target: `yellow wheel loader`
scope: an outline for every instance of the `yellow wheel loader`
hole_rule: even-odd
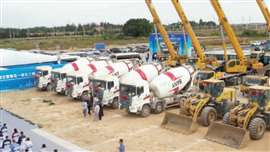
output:
[[[217,123],[215,122],[211,124],[205,137],[206,139],[229,146],[235,148],[240,148],[246,145],[248,138],[249,133],[250,138],[254,140],[258,140],[262,138],[267,128],[270,129],[270,87],[264,86],[252,86],[248,88],[249,103],[241,104],[232,109],[224,115],[223,119],[223,123]]]
[[[205,80],[201,81],[199,87],[199,91],[193,91],[193,96],[189,97],[184,101],[180,102],[180,113],[176,114],[171,112],[166,112],[165,116],[161,125],[163,127],[172,131],[181,132],[185,134],[190,134],[196,131],[198,127],[198,120],[204,126],[209,126],[211,122],[223,117],[223,115],[231,109],[235,104],[236,90],[232,88],[225,88],[225,83],[221,80],[212,79],[208,79],[210,80]]]
[[[244,76],[243,75],[242,82],[240,85],[240,90],[243,95],[246,95],[248,92],[248,87],[251,86],[257,85],[260,86],[268,86],[269,84],[269,78],[266,76],[249,75],[248,75]]]

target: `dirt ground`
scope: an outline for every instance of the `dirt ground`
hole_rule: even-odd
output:
[[[180,133],[171,132],[160,127],[164,114],[154,114],[146,118],[142,118],[132,115],[128,115],[125,111],[106,108],[104,120],[94,123],[92,117],[84,118],[82,117],[81,104],[77,101],[52,93],[38,91],[34,89],[30,89],[28,90],[5,93],[1,93],[2,107],[31,121],[42,126],[43,129],[55,135],[87,149],[100,152],[110,152],[117,151],[118,143],[119,138],[123,138],[126,146],[126,151],[138,152],[141,151],[166,152],[164,151],[179,152],[202,151],[238,151],[263,152],[270,151],[270,132],[268,131],[262,140],[256,141],[249,141],[247,146],[245,148],[238,150],[230,148],[226,146],[211,142],[203,138],[207,130],[207,127],[200,127],[198,131],[191,135],[184,135]],[[43,102],[43,99],[52,100],[53,103]]]

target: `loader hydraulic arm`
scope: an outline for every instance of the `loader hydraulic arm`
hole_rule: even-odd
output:
[[[267,6],[263,0],[256,0],[258,5],[259,5],[260,8],[262,12],[267,23],[267,27],[269,33],[270,31],[270,15],[269,10]]]
[[[226,32],[230,41],[231,42],[234,49],[238,58],[239,58],[241,66],[247,66],[247,60],[242,49],[238,40],[233,30],[233,29],[229,23],[221,6],[218,0],[210,0],[213,7],[215,11],[218,16],[220,23],[223,25],[224,29]]]
[[[186,16],[184,11],[179,1],[180,0],[172,0],[172,2],[178,14],[178,16],[179,16],[186,31],[187,31],[191,38],[192,43],[198,57],[198,63],[201,64],[199,63],[204,63],[204,64],[206,63],[205,59],[206,59],[204,52],[204,51],[201,46],[199,40],[198,40],[188,19]]]
[[[154,6],[152,3],[152,0],[145,0],[146,3],[151,14],[153,18],[153,21],[156,26],[158,30],[162,36],[164,40],[164,42],[168,49],[168,51],[170,55],[170,57],[167,64],[171,66],[174,66],[175,64],[178,60],[178,56],[177,52],[174,47],[172,43],[169,38],[168,34],[165,28],[162,24],[162,23]]]

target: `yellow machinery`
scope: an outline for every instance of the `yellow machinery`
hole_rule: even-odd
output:
[[[267,6],[263,0],[256,0],[258,5],[259,5],[260,8],[262,12],[267,23],[267,27],[269,33],[270,31],[270,15],[269,10]]]
[[[226,17],[218,0],[210,0],[213,7],[218,16],[220,22],[223,26],[232,45],[236,53],[239,60],[231,60],[227,61],[225,67],[225,71],[228,73],[246,73],[249,67],[255,70],[258,70],[263,68],[263,64],[259,63],[257,60],[253,60],[249,62],[246,58],[234,32]]]
[[[241,104],[232,109],[224,115],[223,119],[223,123],[218,123],[214,122],[209,128],[205,138],[211,141],[217,142],[234,148],[240,148],[246,145],[248,138],[249,133],[250,138],[254,140],[258,140],[262,138],[264,134],[266,129],[270,129],[270,87],[262,86],[252,86],[248,88],[249,102],[245,104]]]
[[[187,57],[183,56],[178,56],[177,52],[174,47],[172,43],[169,38],[168,34],[166,30],[162,24],[162,23],[155,9],[153,3],[152,5],[152,0],[145,0],[146,3],[148,7],[153,18],[153,21],[157,28],[160,33],[161,34],[168,49],[168,51],[170,55],[168,60],[167,61],[167,65],[171,66],[175,66],[178,62],[181,65],[187,61]]]
[[[207,59],[204,53],[204,51],[200,44],[199,40],[198,40],[188,19],[186,16],[184,11],[179,1],[180,0],[171,0],[176,10],[178,15],[180,18],[185,29],[188,33],[191,38],[192,43],[198,57],[198,61],[197,61],[196,65],[198,69],[202,70],[206,69],[207,64],[208,65],[211,65],[218,68],[219,64],[216,60],[212,58]]]
[[[243,76],[242,81],[242,83],[240,85],[240,91],[244,94],[242,95],[246,95],[248,92],[248,87],[257,85],[260,86],[270,86],[269,84],[270,82],[269,83],[269,78],[267,76],[251,75],[245,75],[247,76]]]
[[[209,126],[211,122],[223,117],[223,116],[234,104],[236,96],[236,90],[232,88],[225,88],[225,83],[221,80],[212,79],[208,79],[210,80],[205,80],[201,81],[199,86],[200,90],[195,94],[184,101],[180,104],[180,115],[170,112],[166,112],[166,113],[161,126],[172,131],[181,132],[185,134],[190,134],[196,131],[198,127],[198,119],[203,126]]]

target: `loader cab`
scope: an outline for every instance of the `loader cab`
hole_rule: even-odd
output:
[[[221,95],[225,87],[225,82],[221,80],[209,79],[210,80],[205,80],[201,82],[199,87],[200,87],[201,92],[203,92],[212,96],[212,97],[216,97],[220,96],[220,93]]]
[[[247,66],[241,64],[240,60],[234,59],[230,59],[232,60],[227,61],[225,65],[225,71],[228,73],[233,73],[246,72],[247,68]]]
[[[270,105],[269,102],[270,104],[270,87],[262,86],[252,86],[248,88],[249,97],[249,101],[255,103],[259,104],[260,107],[264,107],[268,105]]]

